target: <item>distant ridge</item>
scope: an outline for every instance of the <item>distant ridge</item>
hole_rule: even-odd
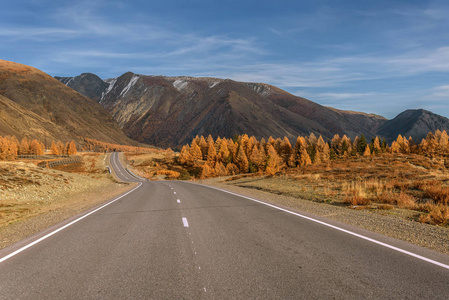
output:
[[[426,110],[422,109],[414,109],[412,110],[407,110],[399,114],[395,118],[384,123],[379,129],[377,133],[388,138],[389,141],[396,139],[399,134],[407,137],[411,136],[415,142],[419,143],[422,139],[426,137],[429,132],[433,132],[437,130],[445,130],[449,133],[449,119]]]

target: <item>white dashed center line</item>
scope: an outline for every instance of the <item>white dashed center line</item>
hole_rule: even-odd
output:
[[[184,216],[182,219],[184,227],[189,227],[189,225],[187,220]]]

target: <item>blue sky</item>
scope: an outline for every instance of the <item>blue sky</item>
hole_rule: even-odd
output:
[[[271,84],[326,106],[378,114],[391,118],[408,108],[424,108],[449,118],[449,1],[340,0],[290,1],[260,1],[168,0],[128,1],[0,0],[0,58],[33,66],[53,76],[74,76],[86,72],[92,72],[103,78],[117,77],[128,71],[148,75],[168,75],[208,76]]]

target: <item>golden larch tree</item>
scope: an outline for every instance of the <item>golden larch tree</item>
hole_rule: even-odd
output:
[[[21,141],[20,143],[19,152],[20,155],[29,155],[30,153],[30,149],[28,140],[25,136]]]
[[[60,155],[58,147],[57,147],[55,142],[53,141],[52,140],[51,149],[51,153],[52,155],[56,155],[56,156]]]
[[[267,160],[266,173],[270,175],[274,175],[275,174],[281,170],[283,166],[283,161],[281,157],[278,154],[272,145],[270,145],[267,152]]]
[[[249,168],[249,163],[247,157],[243,148],[241,144],[238,149],[237,158],[236,156],[235,162],[238,167],[240,172],[243,173],[247,173]]]
[[[206,161],[207,159],[207,164],[212,168],[214,167],[216,159],[217,156],[216,151],[214,144],[213,139],[208,139],[207,152]]]
[[[363,156],[368,157],[366,156],[371,156],[371,151],[369,145],[367,145],[364,151]]]
[[[293,152],[293,149],[289,140],[287,137],[286,138],[285,136],[280,145],[280,155],[286,165],[288,164],[291,156]]]
[[[77,154],[77,150],[75,142],[72,140],[71,140],[68,145],[67,153],[70,157],[70,155],[75,155]]]
[[[193,160],[194,164],[195,164],[200,160],[203,158],[201,150],[197,143],[192,143],[192,146],[190,148],[190,154]]]

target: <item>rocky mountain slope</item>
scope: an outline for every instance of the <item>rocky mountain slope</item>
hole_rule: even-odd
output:
[[[104,81],[96,75],[91,73],[84,73],[80,75],[75,77],[54,77],[66,85],[70,87],[81,94],[94,100],[98,103],[101,99],[101,95],[107,88],[110,85]]]
[[[330,139],[335,133],[353,136],[363,134],[370,138],[387,119],[380,116],[338,110],[322,106],[306,99],[292,95],[280,89],[266,84],[237,82],[228,79],[206,78],[150,76],[139,75],[128,72],[117,78],[105,80],[109,87],[102,89],[95,89],[95,95],[89,95],[93,99],[100,99],[99,101],[120,125],[128,136],[139,141],[164,147],[181,145],[190,142],[195,135],[206,135],[230,137],[244,133],[258,137],[281,137],[286,136],[293,140],[299,135],[307,135],[313,132]],[[82,93],[86,90],[84,85],[79,85],[81,78],[59,78],[69,86]],[[99,80],[95,81],[91,86],[100,86]]]
[[[407,110],[401,113],[393,119],[386,122],[379,128],[378,133],[379,135],[386,136],[390,141],[395,138],[400,134],[407,137],[412,136],[415,142],[420,142],[429,132],[433,132],[438,129],[442,131],[445,130],[449,133],[449,119],[426,110],[422,109],[417,109],[415,110]]]
[[[0,60],[0,135],[15,134],[19,139],[25,136],[49,141],[54,140],[68,141],[72,139],[78,140],[79,136],[88,137],[108,142],[121,143],[127,143],[134,142],[125,136],[118,125],[98,103],[80,94],[43,72],[31,67],[11,62]]]

